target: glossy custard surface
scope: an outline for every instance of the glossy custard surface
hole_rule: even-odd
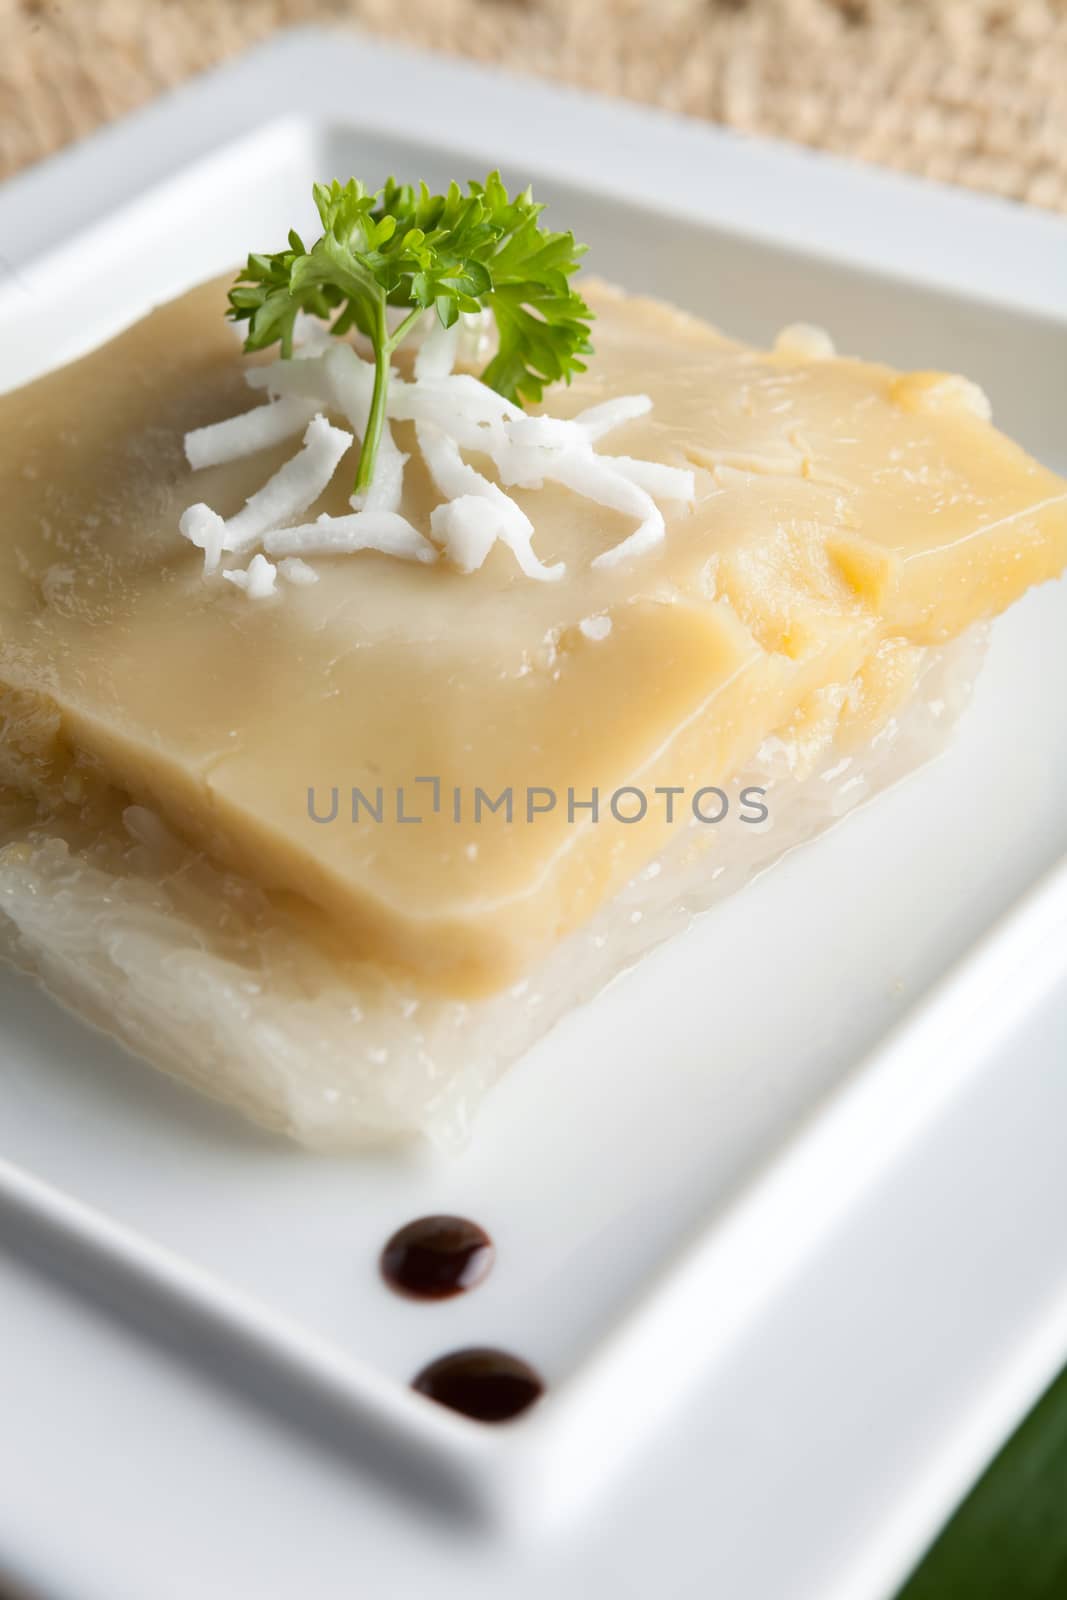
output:
[[[300,442],[194,475],[182,455],[184,431],[256,405],[224,308],[224,285],[213,282],[164,307],[97,352],[0,400],[0,783],[65,801],[107,782],[156,811],[194,844],[330,926],[345,949],[455,993],[500,989],[526,970],[661,848],[668,828],[660,805],[636,825],[613,821],[603,802],[620,786],[712,785],[740,773],[771,732],[818,740],[829,727],[846,746],[867,739],[909,692],[921,647],[947,640],[1061,570],[1067,557],[1067,488],[983,419],[968,386],[951,379],[811,354],[795,342],[758,353],[669,308],[592,284],[596,354],[585,379],[549,395],[549,410],[565,416],[616,394],[649,393],[653,411],[610,434],[601,450],[696,468],[697,504],[669,508],[664,543],[618,568],[592,569],[591,558],[632,531],[632,523],[557,486],[514,493],[533,522],[539,557],[568,563],[562,582],[532,583],[499,545],[476,574],[373,554],[314,559],[320,583],[256,602],[201,572],[201,556],[178,536],[180,512],[197,499],[231,515]],[[424,529],[438,498],[402,425],[397,442],[411,451],[403,511]],[[383,821],[349,820],[352,789],[382,799]],[[353,459],[312,512],[344,510]],[[490,797],[513,790],[514,818],[469,804],[477,787]],[[525,795],[530,787],[555,791],[556,807],[525,822]],[[328,826],[309,816],[308,790],[323,804],[337,787],[340,811]],[[601,820],[566,805],[601,792]],[[591,639],[579,624],[606,616],[611,632]],[[415,779],[439,780],[440,810]],[[421,822],[400,820],[396,789]],[[465,796],[458,823],[450,796]]]

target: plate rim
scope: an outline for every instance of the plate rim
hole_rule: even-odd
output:
[[[509,124],[500,114],[519,93],[551,129],[553,110],[578,103],[604,139],[634,139],[635,161],[628,170],[629,194],[700,221],[942,289],[965,267],[970,298],[1067,322],[1067,218],[817,152],[731,133],[713,125],[535,80],[521,81],[466,63],[383,44],[346,30],[302,28],[281,33],[237,60],[219,67],[0,186],[0,227],[20,241],[6,256],[11,278],[51,260],[59,231],[45,202],[56,180],[76,186],[84,209],[73,238],[92,232],[94,208],[103,223],[206,156],[277,125],[293,123],[327,139],[331,128],[374,125],[376,133],[414,140],[437,135],[443,104],[458,97],[465,110],[449,129],[467,128],[470,141]],[[29,1255],[40,1260],[66,1245],[72,1265],[109,1263],[124,1281],[209,1316],[247,1350],[294,1364],[346,1407],[360,1429],[375,1423],[404,1434],[416,1453],[429,1452],[442,1480],[458,1474],[475,1518],[504,1528],[529,1517],[531,1493],[545,1521],[570,1513],[579,1505],[590,1461],[605,1456],[604,1373],[612,1380],[654,1340],[665,1297],[699,1298],[738,1229],[757,1227],[766,1171],[755,1175],[729,1210],[709,1224],[695,1244],[643,1290],[624,1326],[598,1341],[537,1413],[493,1435],[403,1392],[357,1358],[338,1360],[331,1347],[209,1273],[18,1168],[0,1162],[0,1201]],[[882,1116],[885,1083],[943,1034],[946,1016],[989,992],[992,975],[1027,970],[1051,982],[1050,969],[1030,958],[1047,940],[1048,919],[1067,916],[1067,866],[1054,870],[967,955],[821,1105],[774,1161],[779,1182],[810,1183],[812,1162],[854,1144],[857,1129]],[[899,238],[904,218],[919,229],[932,210],[952,216],[946,245],[924,274],[904,270]],[[807,206],[765,225],[756,198],[761,175],[802,174]],[[590,183],[593,158],[549,137],[536,165],[563,181]],[[666,149],[707,157],[708,188],[695,205],[678,168],[664,185],[660,168]],[[861,194],[878,196],[878,227],[846,244],[831,230]],[[987,244],[1008,228],[1016,235],[1026,270],[1007,279]],[[417,116],[403,121],[388,82],[400,66],[415,79]],[[353,55],[360,57],[370,89],[355,118],[346,92]],[[284,89],[286,110],[263,117],[263,100]],[[559,1475],[554,1468],[570,1449],[576,1471]],[[125,155],[132,143],[143,153],[131,170]],[[218,104],[225,129],[203,110]],[[730,168],[730,183],[713,185]]]

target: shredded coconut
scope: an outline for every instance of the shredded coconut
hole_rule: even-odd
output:
[[[362,438],[365,434],[373,392],[374,369],[359,357],[350,345],[336,343],[324,359],[324,370],[328,386],[335,403],[347,418],[355,433]],[[398,449],[387,421],[382,430],[379,444],[374,481],[365,493],[349,497],[354,509],[398,513],[402,496],[404,467],[408,458]]]
[[[257,493],[251,496],[243,509],[227,521],[225,550],[238,554],[259,542],[268,531],[288,522],[311,506],[327,487],[341,459],[353,442],[352,434],[335,427],[321,413],[313,417],[306,430],[302,450],[282,466]]]
[[[500,513],[490,500],[478,495],[464,495],[444,502],[431,513],[431,530],[434,538],[442,547],[447,557],[460,572],[465,574],[475,571],[482,566],[500,531]]]
[[[695,499],[695,473],[690,469],[683,469],[656,462],[635,459],[625,456],[597,457],[617,473],[653,496],[690,503]]]
[[[316,584],[319,580],[319,575],[317,571],[299,557],[291,556],[280,559],[278,563],[278,571],[285,581],[295,586],[308,586]]]
[[[179,529],[184,537],[204,554],[204,574],[209,575],[218,571],[223,552],[226,547],[226,526],[224,520],[205,503],[195,503],[184,512],[179,523]]]
[[[451,374],[455,364],[461,327],[458,320],[447,329],[435,318],[433,329],[422,344],[416,356],[414,369],[416,381],[444,378]]]
[[[185,436],[185,450],[190,466],[196,469],[227,463],[284,441],[303,430],[315,414],[317,407],[314,400],[299,395],[290,395],[221,422],[194,430]]]
[[[457,356],[464,364],[484,366],[496,345],[495,321],[491,310],[486,308],[477,312],[465,312],[460,314],[460,335]]]
[[[431,533],[441,541],[462,572],[470,572],[481,566],[496,539],[512,551],[524,575],[542,581],[555,581],[562,577],[566,567],[561,563],[546,568],[532,549],[533,525],[519,506],[496,485],[462,460],[457,443],[433,423],[415,424],[418,443],[436,487],[448,498],[431,513]]]
[[[264,547],[271,556],[337,555],[373,550],[403,559],[431,562],[438,556],[435,548],[407,520],[395,513],[384,511],[362,511],[339,517],[321,516],[313,523],[277,531],[264,536]]]
[[[638,529],[626,539],[598,555],[591,564],[595,567],[613,566],[652,547],[663,539],[665,532],[664,518],[649,494],[601,460],[590,451],[588,455],[573,455],[561,462],[555,474],[557,479],[581,494],[612,509],[642,518]]]
[[[648,413],[653,403],[647,395],[618,396],[588,408],[572,419],[530,415],[467,373],[452,370],[461,352],[488,339],[490,319],[481,314],[462,318],[447,330],[432,316],[422,324],[412,383],[391,374],[373,481],[365,491],[351,497],[352,515],[290,526],[322,493],[355,435],[366,434],[374,386],[374,369],[352,345],[301,327],[304,342],[298,358],[250,368],[245,375],[250,386],[271,396],[270,404],[187,435],[185,449],[194,467],[238,458],[296,433],[308,417],[303,447],[227,522],[204,504],[190,507],[180,521],[181,534],[204,552],[204,573],[217,572],[223,555],[245,553],[258,545],[272,557],[289,559],[373,550],[407,560],[434,561],[438,545],[452,565],[465,574],[479,570],[498,541],[510,550],[523,574],[536,581],[557,581],[565,572],[562,561],[547,566],[533,549],[534,525],[507,489],[537,489],[551,481],[636,521],[635,531],[591,561],[594,567],[612,566],[640,555],[664,539],[666,523],[656,500],[693,503],[696,477],[691,469],[597,452],[595,445],[606,433]],[[419,451],[442,500],[430,514],[430,540],[400,514],[407,455],[396,445],[392,422],[413,422]],[[492,481],[463,458],[468,449],[489,458],[500,482]],[[341,412],[353,433],[331,426],[324,411]],[[291,577],[287,581],[309,583],[318,575]]]
[[[590,442],[594,442],[608,432],[629,421],[637,419],[651,411],[653,402],[648,395],[633,395],[614,398],[584,410],[574,420],[581,426]]]
[[[225,570],[222,574],[223,578],[245,592],[250,600],[262,599],[274,594],[276,585],[277,568],[261,554],[255,554],[247,569],[236,568]]]

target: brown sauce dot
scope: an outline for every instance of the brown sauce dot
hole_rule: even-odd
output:
[[[536,1402],[544,1392],[544,1384],[536,1371],[521,1359],[491,1348],[471,1348],[458,1351],[434,1361],[419,1373],[411,1386],[418,1392],[468,1417],[485,1422],[502,1422],[515,1417]]]
[[[380,1258],[382,1276],[390,1287],[413,1298],[436,1300],[451,1297],[474,1287],[486,1277],[494,1258],[493,1245],[487,1233],[475,1223],[457,1216],[435,1215],[419,1219],[403,1227],[390,1238]]]

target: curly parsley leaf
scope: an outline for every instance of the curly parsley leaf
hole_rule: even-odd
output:
[[[498,351],[482,374],[482,381],[518,405],[540,402],[546,386],[585,370],[592,313],[570,283],[584,251],[570,232],[554,234],[540,225],[541,210],[528,189],[511,198],[496,171],[483,184],[470,182],[465,192],[454,182],[444,194],[432,195],[426,185],[398,184],[393,178],[373,193],[356,180],[313,187],[323,234],[308,251],[295,231],[289,234],[289,249],[272,255],[252,254],[229,293],[231,319],[249,323],[244,349],[255,352],[280,342],[283,358],[292,354],[294,322],[299,311],[331,322],[331,332],[342,336],[354,326],[371,341],[375,357],[374,393],[356,481],[357,491],[371,483],[382,428],[391,355],[424,312],[433,309],[444,327],[452,326],[460,314],[490,310],[499,334]],[[409,313],[390,332],[386,307],[405,307]]]

